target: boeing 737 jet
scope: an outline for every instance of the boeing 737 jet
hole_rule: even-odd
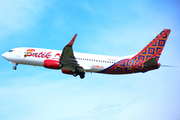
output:
[[[74,52],[72,47],[77,35],[76,33],[74,37],[73,37],[71,41],[64,47],[62,51],[58,50],[45,49],[37,48],[31,48],[27,47],[17,48],[12,49],[2,54],[2,57],[9,61],[13,64],[15,65],[12,69],[16,70],[18,64],[21,64],[37,66],[42,66],[46,68],[53,69],[57,69],[57,70],[61,69],[63,74],[69,74],[75,76],[79,75],[81,79],[85,77],[85,72],[91,72],[109,74],[125,74],[142,72],[146,72],[150,70],[158,69],[160,67],[160,63],[158,63],[161,54],[163,49],[171,30],[169,29],[165,29],[158,35],[143,49],[138,54],[121,57],[108,56],[102,55],[88,54],[84,53]]]

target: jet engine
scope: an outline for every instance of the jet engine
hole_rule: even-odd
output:
[[[45,68],[54,69],[60,69],[60,65],[59,61],[54,60],[50,60],[48,59],[44,61],[44,66]]]
[[[73,72],[69,70],[66,70],[62,69],[62,73],[66,74],[73,75]]]

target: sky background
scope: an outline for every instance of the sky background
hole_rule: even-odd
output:
[[[77,32],[78,35],[72,49],[78,52],[117,56],[124,56],[138,53],[142,49],[157,35],[164,29],[172,29],[159,61],[163,65],[179,66],[179,67],[161,67],[160,69],[143,73],[124,75],[110,75],[86,73],[86,77],[82,80],[78,77],[62,74],[61,70],[52,70],[41,67],[37,67],[24,65],[19,65],[16,71],[12,70],[13,65],[1,57],[0,60],[1,65],[0,70],[0,119],[3,120],[111,120],[180,120],[180,53],[180,42],[179,38],[180,30],[180,0],[97,0],[41,0],[0,0],[0,52],[1,54],[13,48],[20,47],[34,47],[61,50]]]

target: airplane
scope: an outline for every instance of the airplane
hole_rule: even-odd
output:
[[[171,30],[169,29],[164,29],[161,33],[154,38],[149,44],[138,53],[134,55],[125,56],[121,57],[110,56],[91,54],[77,52],[73,52],[73,48],[72,47],[76,38],[77,34],[73,37],[69,43],[64,47],[62,51],[58,50],[45,49],[37,48],[24,47],[11,49],[11,50],[2,54],[2,57],[14,64],[13,69],[16,70],[18,64],[21,64],[37,66],[42,66],[46,68],[60,70],[61,68],[62,72],[62,73],[72,75],[75,77],[79,75],[82,80],[85,76],[85,72],[91,72],[106,74],[126,74],[142,72],[146,72],[150,70],[158,69],[161,65],[158,61]]]

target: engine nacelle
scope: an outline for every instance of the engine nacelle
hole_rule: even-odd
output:
[[[54,60],[50,60],[48,59],[44,61],[44,66],[45,68],[54,69],[60,69],[59,61]]]
[[[73,72],[69,70],[66,70],[62,69],[62,73],[66,74],[73,75]]]

